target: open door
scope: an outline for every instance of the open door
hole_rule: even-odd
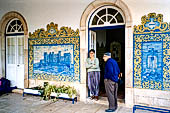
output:
[[[6,78],[10,80],[11,81],[11,85],[12,87],[17,86],[19,88],[24,88],[24,36],[7,36],[6,39]]]
[[[96,51],[96,32],[91,30],[88,32],[90,33],[89,37],[90,35],[89,40],[89,50],[94,49]],[[90,91],[88,88],[88,96],[91,96]],[[96,52],[95,53],[95,58],[96,56]]]
[[[23,26],[20,20],[16,18],[14,18],[7,24],[6,31],[6,78],[11,81],[11,85],[12,87],[17,86],[17,88],[24,88],[24,31]]]
[[[92,49],[94,49],[96,51],[96,33],[97,32],[90,30],[90,34],[89,43],[89,50]],[[96,52],[95,53],[95,58],[96,56]]]

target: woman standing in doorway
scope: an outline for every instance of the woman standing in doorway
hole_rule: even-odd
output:
[[[93,49],[92,48],[89,52],[89,56],[91,57],[87,58],[86,62],[86,66],[88,74],[88,87],[92,96],[91,95],[91,99],[93,99],[98,100],[99,90],[100,75],[100,71],[99,62],[98,58],[95,58],[95,50]]]

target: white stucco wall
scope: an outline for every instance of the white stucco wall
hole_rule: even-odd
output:
[[[28,32],[33,32],[37,29],[41,28],[45,28],[48,23],[53,22],[59,25],[59,28],[63,26],[66,26],[71,27],[75,30],[80,27],[80,22],[81,16],[83,12],[86,8],[93,0],[0,0],[0,19],[8,12],[12,11],[16,11],[20,13],[25,19],[27,23],[28,27]],[[170,5],[170,0],[122,0],[127,6],[129,8],[132,18],[132,26],[127,29],[126,30],[127,34],[129,34],[126,40],[126,42],[128,49],[125,51],[129,51],[126,53],[132,53],[127,55],[128,59],[132,58],[133,52],[133,33],[132,35],[133,30],[132,29],[133,25],[137,25],[141,24],[141,17],[148,14],[149,13],[155,12],[157,14],[163,14],[163,21],[169,23],[170,21],[170,10],[169,3]],[[127,82],[127,90],[126,95],[129,95],[127,102],[134,103],[129,101],[133,101],[133,97],[134,93],[132,86],[132,82]],[[86,48],[87,43],[86,43],[87,41],[82,42],[86,44],[81,44],[80,46],[85,49],[83,49],[84,53],[87,53]],[[85,79],[83,83],[80,87],[80,89],[86,88]],[[131,73],[127,76],[131,75],[127,80],[127,81],[131,81],[133,74],[131,69]],[[84,89],[79,93],[82,95],[86,93]],[[135,99],[139,99],[139,96],[137,91]],[[2,72],[2,68],[0,64],[0,76]],[[99,0],[102,1],[115,1],[113,0]],[[82,59],[85,59],[86,56],[81,56]],[[82,34],[81,36],[86,37],[86,36],[85,32],[83,36]],[[81,34],[86,31],[82,31],[84,32],[80,32],[80,35]],[[125,63],[129,65],[129,61]],[[1,58],[1,51],[0,53],[0,60]],[[132,65],[128,66],[132,68]],[[80,67],[82,68],[80,69],[84,68],[86,67]],[[82,37],[79,38],[82,40]],[[127,70],[130,72],[128,68]]]
[[[168,22],[169,24],[170,20],[170,10],[169,3],[170,5],[170,0],[122,0],[129,8],[130,9],[133,21],[133,25],[137,25],[141,24],[141,17],[148,14],[148,13],[152,13],[155,12],[157,14],[163,14],[163,20],[164,22]]]
[[[16,11],[23,15],[26,20],[28,27],[29,32],[32,32],[39,28],[46,28],[46,25],[53,21],[54,22],[60,25],[59,26],[59,27],[64,26],[70,26],[74,29],[75,29],[79,28],[80,24],[80,19],[82,14],[85,9],[93,0],[42,0],[0,0],[0,19],[1,19],[3,15],[10,11]],[[169,22],[170,22],[170,10],[169,3],[170,5],[170,0],[122,0],[128,7],[130,10],[132,17],[133,21],[133,25],[137,25],[141,23],[141,18],[142,16],[152,12],[159,13],[163,14],[164,18],[164,21]]]
[[[79,26],[81,15],[87,6],[92,0],[0,0],[0,20],[4,14],[10,11],[16,11],[23,15],[26,20],[28,27],[29,32],[33,32],[37,29],[42,28],[46,28],[46,25],[50,23],[51,22],[57,23],[59,26],[59,28],[63,26],[66,26],[73,27],[71,28],[75,30],[80,27]]]
[[[126,105],[131,107],[135,104],[142,104],[151,106],[155,106],[168,107],[169,109],[170,96],[166,96],[169,95],[170,95],[170,91],[153,90],[143,89],[137,89],[130,86],[131,82],[128,82],[133,78],[129,77],[126,77],[126,87],[125,91],[126,101],[125,99]],[[170,21],[170,10],[169,6],[170,2],[169,0],[160,1],[162,0],[123,0],[130,10],[130,14],[131,12],[133,22],[132,23],[133,26],[132,27],[135,25],[140,25],[141,23],[141,17],[145,15],[147,16],[150,13],[163,14],[163,21],[169,23]],[[131,44],[129,45],[133,46],[133,38],[132,40],[133,35],[130,36],[132,37],[128,37],[131,42]],[[129,49],[125,51],[130,51],[131,55],[130,56],[133,56],[132,51],[133,53],[133,48],[131,51],[130,48],[127,48]],[[130,42],[126,40],[126,44],[128,42]],[[126,61],[126,64],[130,64]],[[131,67],[133,66],[129,66],[129,68]],[[130,70],[128,69],[126,68],[126,70]],[[130,31],[133,32],[133,31],[134,30]],[[127,55],[128,58],[129,55]],[[132,72],[131,74],[133,74]]]
[[[10,11],[16,11],[23,15],[28,25],[28,31],[33,33],[36,29],[41,28],[46,28],[46,25],[52,22],[59,24],[59,28],[62,26],[68,26],[73,28],[71,29],[75,29],[79,28],[80,24],[80,19],[82,14],[85,9],[93,0],[43,0],[0,0],[0,19],[1,19],[3,15]],[[170,5],[170,0],[122,0],[128,7],[130,10],[132,17],[133,21],[133,25],[139,25],[141,22],[141,18],[142,16],[152,12],[159,13],[163,14],[165,23],[166,22],[170,22],[170,10],[169,3]]]

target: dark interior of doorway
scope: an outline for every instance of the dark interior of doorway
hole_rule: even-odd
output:
[[[106,96],[104,84],[104,68],[105,62],[103,60],[103,54],[106,52],[111,52],[112,54],[112,58],[114,58],[118,63],[120,70],[120,71],[122,74],[123,75],[121,79],[122,81],[123,82],[119,83],[118,94],[118,99],[123,99],[124,101],[125,95],[125,28],[116,28],[114,29],[110,29],[98,30],[94,30],[96,33],[96,57],[99,58],[101,72],[100,85],[100,92],[99,96]]]

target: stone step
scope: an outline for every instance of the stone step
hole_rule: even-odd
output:
[[[23,94],[23,89],[13,89],[12,92],[15,93]]]

